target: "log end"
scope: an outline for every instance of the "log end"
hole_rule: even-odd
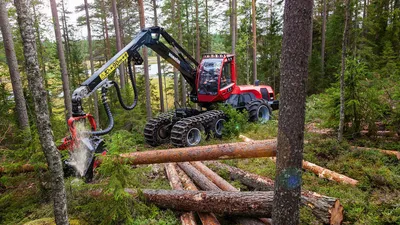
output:
[[[342,224],[343,220],[343,211],[344,209],[339,200],[336,200],[334,205],[333,206],[330,210],[331,215],[330,222],[331,225],[338,225]]]

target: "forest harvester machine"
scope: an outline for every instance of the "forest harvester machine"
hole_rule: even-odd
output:
[[[109,133],[115,124],[107,99],[107,92],[111,87],[115,87],[119,102],[124,109],[129,110],[134,109],[138,102],[137,89],[132,70],[132,62],[136,65],[141,65],[143,61],[138,49],[145,46],[150,48],[180,71],[183,77],[190,86],[191,90],[189,96],[191,102],[196,103],[200,106],[201,110],[188,107],[176,109],[172,112],[162,114],[148,121],[144,129],[144,138],[149,145],[154,146],[170,142],[174,145],[181,147],[197,145],[201,141],[203,133],[217,137],[222,137],[223,124],[227,119],[223,112],[216,109],[216,103],[226,103],[239,110],[247,110],[249,114],[249,121],[269,121],[272,110],[278,109],[279,103],[275,98],[273,89],[266,85],[237,85],[237,77],[235,59],[234,54],[204,54],[200,64],[184,49],[161,27],[149,27],[141,30],[133,40],[77,88],[72,95],[72,117],[67,121],[71,134],[58,149],[67,149],[71,151],[79,145],[84,145],[89,153],[85,174],[90,171],[94,163],[94,154],[103,152],[103,141],[99,136]],[[102,102],[108,118],[108,126],[102,130],[96,130],[96,124],[93,116],[84,112],[82,106],[82,100],[100,89]],[[127,105],[123,102],[120,89],[117,83],[106,78],[119,66],[127,60],[129,79],[131,80],[134,93],[134,100],[132,105]],[[74,122],[88,119],[91,125],[91,131],[87,131],[85,139],[78,137]]]

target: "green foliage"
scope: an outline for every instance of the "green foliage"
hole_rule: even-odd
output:
[[[243,132],[247,130],[248,126],[248,115],[247,111],[239,111],[235,109],[230,105],[221,105],[223,104],[219,105],[219,109],[223,111],[227,117],[227,121],[224,124],[223,131],[224,137],[228,138],[237,137]]]

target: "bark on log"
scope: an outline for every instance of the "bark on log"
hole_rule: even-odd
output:
[[[326,196],[321,195],[317,193],[305,190],[302,190],[301,201],[302,205],[309,207],[314,215],[323,222],[327,224],[340,224],[343,220],[343,207],[338,199]],[[255,174],[247,172],[238,168],[227,165],[222,163],[216,162],[207,162],[206,164],[214,166],[220,170],[224,170],[228,171],[233,179],[237,179],[247,186],[263,191],[268,190],[273,190],[274,180]]]
[[[351,150],[369,150],[378,151],[382,153],[387,155],[391,155],[396,156],[399,161],[400,159],[400,152],[395,150],[386,150],[375,148],[362,147],[354,146],[350,146]]]
[[[202,190],[213,191],[220,191],[221,189],[211,181],[204,175],[191,165],[191,164],[187,162],[182,162],[184,163],[178,163],[179,167],[199,186]]]
[[[178,175],[183,185],[186,190],[198,191],[198,189],[196,186],[187,175],[184,171],[177,166],[174,168],[176,168]],[[203,225],[220,225],[220,224],[216,217],[213,213],[205,213],[197,212],[198,215]]]
[[[150,190],[146,189],[142,191],[145,200],[162,208],[167,208],[180,211],[192,211],[208,213],[214,213],[224,215],[239,216],[262,217],[271,217],[273,196],[274,192],[235,192],[213,191],[197,191],[175,190]],[[136,196],[136,192],[129,192],[135,196]]]
[[[313,163],[303,160],[302,163],[302,168],[306,170],[310,171],[322,178],[324,178],[341,183],[345,184],[349,184],[353,186],[355,186],[358,184],[358,180],[351,178],[328,169],[317,165]],[[242,135],[238,136],[247,142],[253,140]],[[269,158],[274,162],[276,163],[276,158],[274,157]]]
[[[119,154],[122,158],[121,163],[134,164],[132,165],[177,162],[198,161],[226,159],[245,158],[271,157],[276,156],[276,140],[274,141],[259,141],[235,143],[193,147],[187,148],[181,148],[160,150]],[[20,167],[13,169],[13,171],[30,172],[34,171],[33,166],[32,169],[26,170]],[[7,173],[4,167],[0,167],[0,174],[2,170]]]
[[[245,158],[272,157],[276,155],[276,148],[277,144],[276,141],[255,141],[251,142],[246,142],[214,145],[185,148],[180,148],[164,150],[160,150],[140,152],[127,153],[119,155],[123,158],[127,159],[125,163],[132,164],[151,164],[156,163],[179,162],[195,161],[214,160],[222,159]]]
[[[232,185],[217,174],[202,163],[200,162],[191,162],[194,168],[195,168],[204,175],[211,181],[218,186],[221,190],[225,191],[229,191],[238,192],[239,190]],[[260,219],[243,217],[237,217],[239,218],[235,218],[235,220],[238,224],[245,225],[249,225],[266,224],[263,219],[267,220],[264,218]]]
[[[180,180],[176,170],[175,167],[175,165],[171,163],[169,163],[165,165],[165,168],[167,176],[170,182],[170,186],[175,190],[183,190],[183,186]],[[181,224],[184,225],[195,225],[197,224],[195,218],[194,213],[192,212],[185,212],[180,216]]]
[[[239,191],[238,189],[233,186],[232,185],[217,174],[202,163],[200,162],[191,162],[191,163],[193,166],[195,168],[204,175],[221,189],[221,190],[226,191]]]
[[[16,174],[23,173],[32,172],[36,170],[48,170],[47,165],[35,165],[37,166],[30,164],[24,164],[16,167],[12,167],[8,168],[3,166],[0,166],[0,175],[4,173],[5,174]]]

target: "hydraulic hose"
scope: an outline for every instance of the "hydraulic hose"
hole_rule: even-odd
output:
[[[91,135],[99,136],[107,134],[113,129],[114,125],[114,119],[112,115],[111,110],[107,101],[106,92],[107,94],[107,89],[106,87],[102,87],[102,103],[105,109],[108,119],[109,122],[107,128],[97,131],[93,131],[87,132]]]
[[[119,101],[122,107],[126,110],[131,110],[135,108],[137,104],[138,98],[137,93],[137,89],[136,84],[134,80],[133,73],[131,65],[131,61],[129,58],[128,62],[128,66],[129,76],[132,83],[134,94],[134,101],[132,105],[128,106],[124,103],[122,97],[120,89],[118,83],[114,81],[112,81],[112,84],[115,86],[118,98]]]
[[[131,59],[128,59],[128,67],[130,80],[131,80],[134,93],[134,100],[132,104],[133,105],[128,106],[124,103],[122,97],[120,88],[117,82],[113,81],[111,81],[111,82],[115,88],[117,93],[118,99],[122,107],[126,110],[131,110],[135,108],[137,104],[138,98],[137,93],[137,89],[136,84],[134,80],[133,73],[131,65]],[[107,116],[109,122],[107,128],[102,130],[96,131],[91,131],[87,133],[91,135],[99,136],[107,134],[113,129],[114,125],[114,119],[112,115],[111,110],[107,101],[106,92],[107,94],[107,88],[103,86],[102,89],[102,103],[105,109]]]

